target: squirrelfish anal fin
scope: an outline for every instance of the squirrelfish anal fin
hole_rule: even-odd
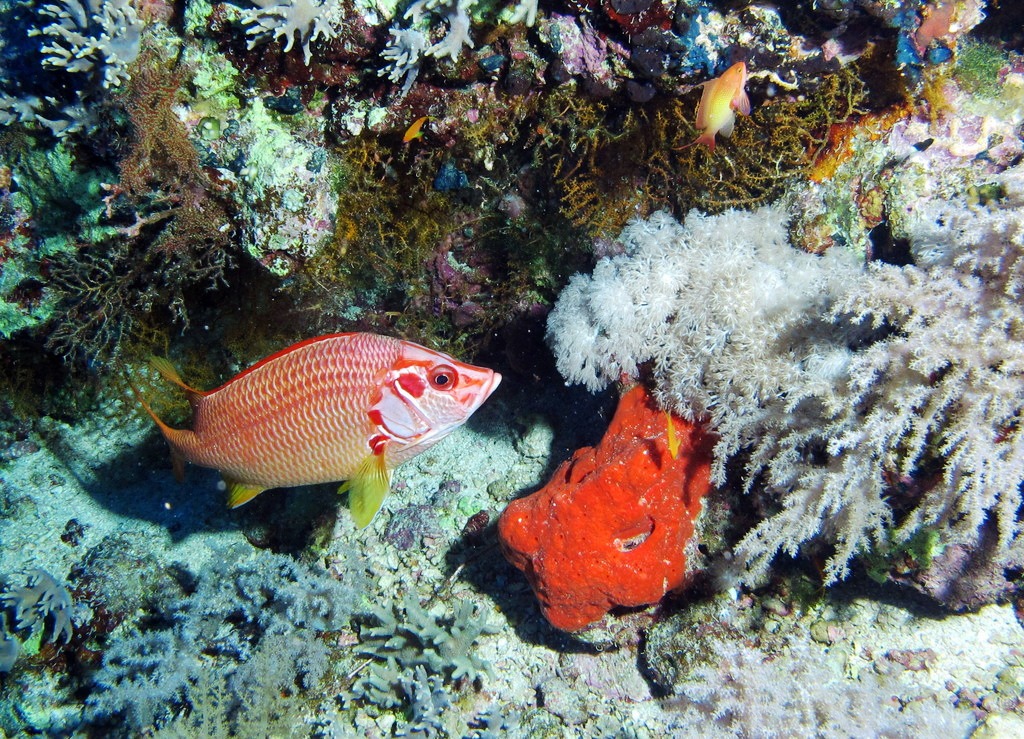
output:
[[[227,502],[229,508],[236,508],[248,502],[267,488],[261,486],[248,484],[225,477],[224,480],[227,490]]]
[[[362,529],[369,525],[379,510],[390,488],[390,472],[387,467],[384,453],[371,453],[362,462],[353,476],[339,487],[339,493],[348,492],[350,511],[357,529]]]

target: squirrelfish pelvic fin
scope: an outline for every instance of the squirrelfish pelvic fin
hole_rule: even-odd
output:
[[[227,504],[229,508],[236,508],[248,502],[267,488],[261,486],[248,484],[225,477],[224,480],[227,490]]]
[[[703,93],[697,109],[696,127],[701,130],[701,135],[693,142],[705,144],[713,151],[715,146],[715,136],[719,133],[727,138],[732,134],[735,118],[734,111],[749,116],[751,108],[745,89],[747,70],[744,62],[737,62],[719,77],[703,83]]]
[[[351,479],[339,486],[339,493],[348,492],[350,511],[357,529],[362,529],[369,525],[376,515],[390,489],[390,472],[385,462],[384,453],[372,453],[365,458]]]

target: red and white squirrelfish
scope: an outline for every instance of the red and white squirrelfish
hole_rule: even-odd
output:
[[[727,138],[731,136],[735,121],[734,110],[746,116],[750,114],[750,103],[745,90],[747,70],[744,62],[737,62],[724,72],[721,76],[703,83],[703,93],[697,109],[696,126],[702,133],[693,143],[704,143],[713,151],[715,147],[715,135],[720,134]]]
[[[345,333],[318,337],[294,345],[260,361],[216,389],[205,393],[187,386],[167,360],[154,359],[153,365],[165,378],[185,389],[193,410],[192,430],[172,429],[142,401],[170,446],[176,476],[181,478],[185,461],[220,471],[227,485],[229,506],[236,508],[268,488],[346,480],[351,512],[359,529],[372,521],[389,489],[391,470],[439,441],[467,420],[498,386],[502,377],[489,369],[470,365],[411,342],[369,333]]]

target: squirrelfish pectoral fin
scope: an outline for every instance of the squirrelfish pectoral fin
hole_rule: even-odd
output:
[[[248,484],[226,478],[224,480],[227,488],[228,498],[227,500],[229,508],[236,508],[246,503],[266,489],[267,488],[261,486]]]
[[[390,488],[390,473],[386,466],[383,454],[370,454],[360,465],[353,477],[339,488],[339,492],[348,492],[350,512],[358,529],[365,528],[373,519],[380,508]]]

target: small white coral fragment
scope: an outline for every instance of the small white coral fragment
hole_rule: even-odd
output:
[[[68,643],[73,635],[72,608],[72,600],[66,588],[55,580],[52,575],[40,568],[35,568],[28,571],[25,586],[8,588],[0,597],[0,603],[4,608],[13,610],[14,631],[44,629],[49,621],[50,629],[50,641],[57,643]]]

